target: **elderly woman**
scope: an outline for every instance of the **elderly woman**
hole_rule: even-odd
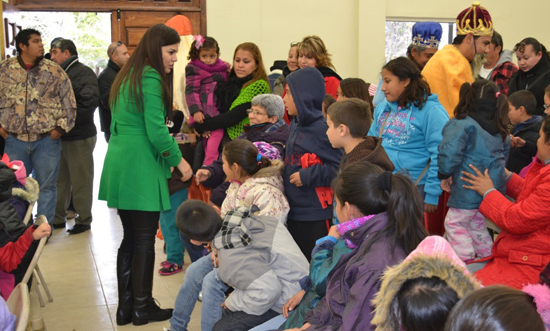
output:
[[[253,98],[251,102],[251,108],[247,111],[250,124],[244,126],[244,132],[235,139],[246,139],[252,142],[263,141],[272,145],[278,149],[284,160],[285,145],[289,135],[289,127],[284,120],[284,103],[280,96],[269,94],[261,94]],[[225,175],[222,168],[221,155],[218,160],[209,165],[197,171],[196,175],[197,181],[201,182],[207,187],[216,188],[213,192],[211,200],[215,205],[220,205],[225,197],[225,193],[226,185],[224,185]]]

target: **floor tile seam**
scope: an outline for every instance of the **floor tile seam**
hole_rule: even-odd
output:
[[[91,242],[91,238],[89,238],[88,247],[89,247],[97,276],[98,277],[101,290],[105,304],[105,306],[109,315],[109,317],[113,331],[117,331],[113,317],[109,308],[109,304],[106,296],[102,278],[100,274],[99,273],[98,265],[97,263],[95,254],[92,248]]]

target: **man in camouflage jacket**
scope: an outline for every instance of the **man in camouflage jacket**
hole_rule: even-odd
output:
[[[16,37],[16,46],[19,56],[5,60],[0,63],[0,134],[6,141],[5,152],[11,159],[24,161],[28,176],[32,173],[40,186],[40,197],[38,201],[38,214],[44,214],[52,225],[56,203],[56,187],[61,149],[61,136],[71,130],[75,123],[76,113],[76,102],[70,81],[63,69],[53,62],[43,59],[44,53],[40,32],[32,29],[24,29]]]

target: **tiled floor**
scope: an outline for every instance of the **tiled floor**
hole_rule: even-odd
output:
[[[162,330],[169,327],[169,322],[159,322],[137,327],[130,325],[120,327],[116,326],[115,315],[117,306],[116,253],[122,237],[122,227],[115,209],[109,209],[104,201],[94,201],[93,212],[94,218],[91,231],[71,236],[63,229],[55,230],[40,259],[39,265],[52,294],[54,301],[46,304],[42,311],[47,329],[51,331],[86,331],[139,330],[143,331],[154,330]],[[157,239],[156,248],[156,262],[153,295],[165,309],[173,306],[184,276],[184,272],[171,276],[160,276],[157,272],[160,262],[166,259],[163,249],[163,241]],[[96,194],[107,144],[100,133],[94,155],[96,170],[95,190]],[[198,301],[188,330],[200,331],[200,303]],[[187,253],[184,260],[187,266],[190,262]],[[73,221],[69,221],[67,227],[73,227]]]

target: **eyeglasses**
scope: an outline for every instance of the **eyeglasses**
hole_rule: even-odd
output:
[[[257,110],[249,109],[247,111],[248,114],[252,113],[254,116],[258,116],[262,115],[269,116],[267,113],[263,113]]]
[[[119,46],[123,45],[124,44],[120,41],[119,40],[116,44],[116,45],[113,50],[111,54],[111,56],[113,56],[116,50]]]

